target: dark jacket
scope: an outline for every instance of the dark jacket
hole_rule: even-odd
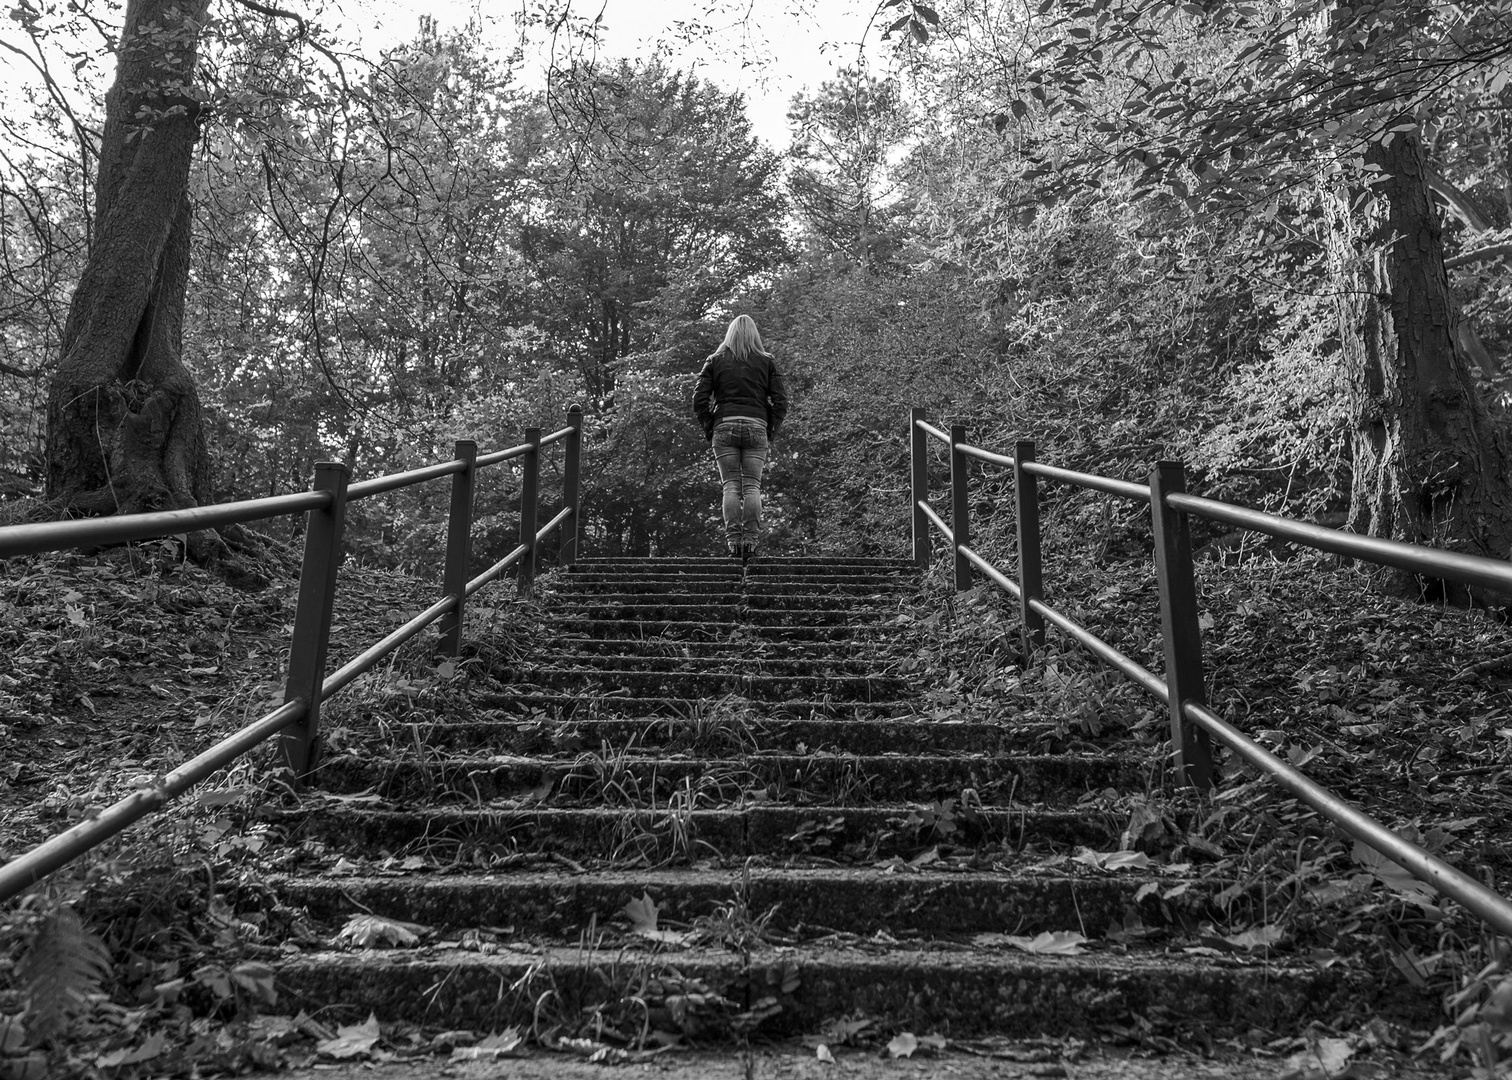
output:
[[[735,417],[749,417],[765,422],[769,439],[777,434],[787,413],[788,399],[781,375],[770,356],[754,353],[743,364],[727,351],[722,349],[709,357],[700,373],[693,401],[693,408],[708,440],[712,441],[714,428],[719,421]]]

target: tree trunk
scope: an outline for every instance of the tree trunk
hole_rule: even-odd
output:
[[[211,500],[210,470],[201,404],[191,375],[180,356],[190,252],[190,211],[186,181],[198,136],[199,104],[191,88],[201,26],[209,0],[129,0],[114,85],[107,96],[92,246],[65,324],[61,360],[49,389],[46,481],[48,497],[84,513],[131,512],[201,504]]]
[[[1379,183],[1330,202],[1331,250],[1342,355],[1353,396],[1353,483],[1349,525],[1358,532],[1456,549],[1506,559],[1512,546],[1512,492],[1507,441],[1478,395],[1468,364],[1456,347],[1454,320],[1436,208],[1431,202],[1420,144],[1413,133],[1398,132],[1388,145],[1373,145],[1366,161],[1381,168]]]

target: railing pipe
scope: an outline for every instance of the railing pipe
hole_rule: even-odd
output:
[[[164,776],[160,782],[140,788],[91,817],[54,836],[0,868],[0,904],[15,897],[41,879],[146,816],[277,733],[301,719],[305,703],[298,700],[287,702],[271,713],[221,741]]]
[[[1016,535],[1019,563],[1019,588],[1018,595],[1023,646],[1026,658],[1046,644],[1044,619],[1034,607],[1034,602],[1043,600],[1043,578],[1038,484],[1036,476],[1028,470],[1035,458],[1035,443],[1030,440],[1020,440],[1015,443],[1014,472]]]
[[[329,698],[376,665],[381,660],[439,618],[454,609],[454,596],[444,596],[429,607],[340,667],[323,681],[321,691],[323,697]]]
[[[528,598],[532,593],[538,557],[536,535],[537,525],[541,430],[537,427],[531,427],[525,431],[526,443],[531,449],[522,462],[519,543],[528,549],[519,565],[518,576],[518,591],[520,596]]]
[[[1512,902],[1440,859],[1398,835],[1336,795],[1307,778],[1305,774],[1258,745],[1205,706],[1188,703],[1187,712],[1192,721],[1230,746],[1236,755],[1353,836],[1443,894],[1448,895],[1504,935],[1512,935]]]
[[[989,562],[969,547],[964,547],[959,548],[964,556],[982,573],[1016,599],[1021,596],[1020,586],[1000,572]]]
[[[539,445],[543,447],[559,441],[563,441],[568,439],[572,436],[574,429],[569,421],[569,425],[543,436]]]
[[[946,539],[953,549],[956,544],[954,532],[927,502],[919,502],[918,507],[925,517]]]
[[[960,424],[952,424],[950,431],[950,448],[952,531],[952,540],[955,588],[960,592],[971,588],[971,563],[960,550],[970,544],[968,473],[969,460],[959,449],[966,440],[966,428]]]
[[[916,565],[922,570],[928,567],[931,545],[928,520],[920,506],[927,505],[928,483],[927,437],[924,430],[924,410],[918,406],[910,409],[910,515],[913,558]]]
[[[1147,503],[1150,499],[1149,488],[1145,485],[1076,471],[1037,462],[1026,464],[1027,471],[1046,478],[1068,483],[1076,486],[1107,493],[1136,502]]]
[[[1206,730],[1188,721],[1185,710],[1186,705],[1206,706],[1207,700],[1189,521],[1186,514],[1169,504],[1166,496],[1184,492],[1184,468],[1179,462],[1161,461],[1151,473],[1150,486],[1156,574],[1159,593],[1173,755],[1177,781],[1206,791],[1214,782],[1210,741]]]
[[[570,509],[564,507],[545,524],[538,529],[535,534],[535,541],[537,547],[571,516]]]
[[[459,655],[463,630],[465,603],[465,588],[471,553],[471,530],[476,481],[477,443],[472,440],[457,440],[454,445],[454,456],[464,468],[454,473],[450,499],[446,550],[443,574],[443,595],[456,598],[456,604],[447,612],[440,625],[440,653],[454,658]]]
[[[944,431],[920,419],[918,423],[919,428],[927,435],[948,446],[951,444],[950,436]]]
[[[1011,469],[1015,467],[1015,462],[1013,458],[1005,455],[997,454],[969,444],[964,444],[959,447],[960,452],[972,458],[991,464]]]
[[[528,553],[529,549],[527,545],[521,544],[492,566],[468,582],[464,593],[469,597],[513,567]]]
[[[1105,662],[1123,673],[1164,703],[1170,700],[1169,690],[1163,680],[1137,662],[1057,610],[1039,601],[1035,601],[1032,606],[1038,614]]]
[[[525,443],[479,456],[476,462],[476,467],[481,468],[500,463],[504,461],[529,455],[535,449],[531,444]]]
[[[305,701],[302,724],[284,731],[280,743],[281,759],[299,781],[315,766],[321,693],[337,580],[341,563],[348,470],[343,463],[325,462],[316,465],[313,488],[331,495],[327,508],[309,511],[284,701]]]
[[[349,485],[346,498],[348,503],[448,475],[455,475],[463,469],[463,463],[455,459],[401,473],[374,478]]]
[[[1382,538],[1361,535],[1187,494],[1170,496],[1171,506],[1204,518],[1234,525],[1325,551],[1421,574],[1512,594],[1512,564],[1502,560],[1426,547]]]
[[[564,449],[563,486],[563,503],[570,516],[563,526],[559,552],[559,563],[564,568],[572,566],[576,560],[581,524],[581,493],[580,488],[583,411],[581,405],[574,403],[568,409],[569,434]]]
[[[307,491],[285,495],[176,510],[86,519],[31,523],[0,528],[0,558],[5,558],[79,548],[90,548],[150,539],[322,509],[330,503],[330,493],[321,491]]]

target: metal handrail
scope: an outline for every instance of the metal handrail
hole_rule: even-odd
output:
[[[1325,551],[1395,568],[1504,592],[1512,592],[1512,565],[1500,560],[1352,533],[1320,525],[1187,494],[1173,494],[1167,497],[1168,505],[1204,518],[1263,533]]]
[[[331,503],[330,493],[321,491],[308,491],[291,494],[174,510],[96,518],[34,523],[0,527],[0,559],[76,548],[87,548],[152,539],[325,508]]]
[[[432,479],[461,472],[467,467],[463,460],[453,460],[396,474],[375,478],[347,486],[346,498],[348,502],[413,485]]]
[[[911,500],[915,559],[922,565],[928,562],[930,525],[946,537],[956,558],[955,587],[968,588],[973,567],[1019,601],[1027,652],[1043,643],[1043,626],[1048,622],[1165,704],[1172,718],[1172,738],[1177,775],[1197,787],[1212,784],[1210,737],[1224,743],[1240,758],[1354,837],[1431,887],[1458,902],[1501,933],[1512,935],[1512,903],[1330,792],[1220,718],[1206,704],[1188,514],[1219,521],[1333,553],[1505,592],[1512,592],[1512,566],[1503,561],[1355,534],[1184,493],[1184,471],[1178,463],[1159,462],[1147,486],[1034,462],[1034,443],[1021,440],[1012,459],[966,444],[964,426],[954,425],[945,441],[950,448],[953,521],[949,525],[929,507],[925,437],[944,434],[922,420],[922,409],[910,414]],[[1038,476],[1146,503],[1152,508],[1167,676],[1164,680],[1041,599],[1037,487]],[[1014,469],[1020,581],[1016,582],[968,546],[969,525],[965,462],[969,458]]]
[[[555,531],[563,530],[562,561],[570,564],[576,554],[582,411],[573,405],[568,426],[542,438],[538,429],[528,429],[526,443],[480,457],[471,441],[458,441],[453,460],[349,485],[344,465],[323,463],[317,467],[314,491],[174,511],[0,528],[0,557],[136,540],[305,511],[310,514],[290,656],[290,672],[283,705],[210,747],[154,784],[142,787],[90,818],[53,837],[0,867],[0,903],[13,898],[52,872],[118,833],[277,734],[282,738],[285,761],[301,779],[312,770],[320,702],[336,694],[437,620],[445,619],[442,648],[454,656],[460,643],[461,617],[466,600],[510,567],[519,566],[521,592],[529,591],[537,548]],[[449,475],[453,477],[443,597],[327,676],[322,672],[332,614],[346,503]],[[521,545],[483,574],[467,582],[474,477],[478,467],[518,457],[526,459],[521,487]],[[566,440],[563,508],[539,530],[534,525],[540,446]]]
[[[1134,501],[1148,503],[1150,499],[1150,490],[1148,486],[1093,474],[1084,473],[1048,465],[1038,462],[1025,462],[1024,471],[1050,479],[1058,480],[1078,486],[1111,494]]]
[[[945,432],[920,419],[917,423],[918,428],[931,437],[947,445],[951,444],[950,436]]]

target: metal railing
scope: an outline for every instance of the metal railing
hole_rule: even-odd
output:
[[[1043,644],[1049,623],[1168,706],[1175,773],[1179,781],[1208,791],[1213,785],[1212,743],[1214,739],[1347,833],[1462,905],[1503,934],[1512,935],[1512,902],[1378,822],[1234,728],[1208,707],[1189,518],[1194,515],[1339,555],[1512,594],[1512,563],[1345,532],[1186,493],[1184,465],[1168,461],[1156,463],[1147,486],[1036,462],[1034,441],[1018,440],[1011,457],[967,444],[965,425],[952,424],[948,433],[926,422],[921,408],[910,414],[910,509],[914,561],[922,568],[929,564],[932,528],[943,535],[951,547],[955,588],[971,588],[973,568],[1017,600],[1027,656]],[[1038,483],[1043,477],[1150,506],[1164,658],[1164,680],[1044,601]],[[1018,568],[1016,581],[970,548],[968,469],[972,460],[1013,471]],[[950,466],[950,524],[928,502],[928,446],[932,439],[947,447]]]
[[[441,653],[454,657],[460,650],[466,599],[510,569],[517,568],[519,593],[527,596],[532,589],[540,543],[560,528],[560,562],[565,567],[575,562],[578,544],[583,413],[577,404],[569,407],[567,426],[543,436],[539,428],[528,428],[520,445],[480,456],[473,440],[457,440],[451,461],[349,485],[347,467],[340,463],[318,463],[310,492],[154,513],[0,527],[0,558],[141,540],[304,512],[308,517],[283,704],[155,781],[0,867],[0,902],[12,899],[49,874],[156,810],[276,734],[282,763],[299,781],[309,776],[317,761],[320,705],[439,619]],[[452,482],[441,598],[328,676],[325,667],[343,544],[346,508],[351,502],[447,476]],[[482,573],[468,580],[473,505],[480,468],[519,458],[521,470],[518,546]],[[564,448],[562,509],[543,526],[537,524],[541,449],[560,441]]]

